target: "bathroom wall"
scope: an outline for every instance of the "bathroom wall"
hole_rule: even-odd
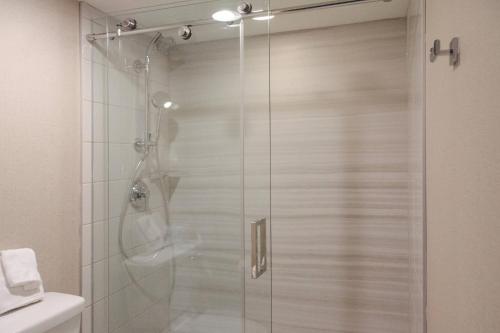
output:
[[[80,175],[80,133],[78,15],[78,3],[74,0],[36,0],[10,1],[2,0],[0,18],[5,31],[2,41],[2,52],[0,56],[0,109],[2,114],[0,124],[0,150],[2,154],[2,190],[0,194],[0,249],[30,247],[36,251],[40,269],[46,290],[80,294],[80,200],[81,196]]]
[[[460,66],[453,70],[446,56],[441,56],[433,64],[426,57],[427,139],[428,275],[428,333],[468,333],[472,332],[495,333],[500,331],[500,204],[500,152],[498,143],[500,139],[500,98],[499,89],[500,65],[500,22],[498,18],[500,11],[500,2],[495,0],[426,0],[426,24],[427,50],[431,47],[433,39],[440,38],[444,48],[453,36],[460,37],[461,59]]]
[[[107,302],[108,270],[106,258],[107,246],[107,185],[103,180],[104,175],[108,175],[106,168],[108,158],[104,143],[107,139],[107,106],[104,101],[107,96],[107,75],[105,55],[107,51],[99,46],[95,48],[86,40],[86,34],[93,32],[101,32],[105,30],[106,23],[105,14],[80,1],[80,39],[81,61],[81,93],[82,171],[82,254],[81,263],[82,295],[85,299],[85,309],[82,316],[82,333],[99,332],[104,332],[107,327]]]
[[[409,333],[409,189],[408,138],[409,124],[406,55],[406,19],[393,19],[271,35],[272,194],[272,254],[273,266],[272,287],[273,333],[367,332],[374,333]]]

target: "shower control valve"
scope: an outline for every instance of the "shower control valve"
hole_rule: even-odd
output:
[[[147,208],[147,202],[149,195],[149,190],[147,186],[143,181],[139,180],[134,183],[130,189],[129,194],[129,200],[132,206],[137,209],[143,209],[143,210]]]
[[[179,37],[180,37],[185,40],[189,40],[191,38],[192,34],[192,30],[191,26],[187,25],[186,25],[179,28],[178,33]]]

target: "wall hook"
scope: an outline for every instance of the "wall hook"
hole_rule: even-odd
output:
[[[449,49],[441,50],[441,43],[439,39],[434,40],[433,46],[430,50],[430,62],[434,62],[439,55],[449,55],[449,62],[451,66],[456,67],[460,64],[460,59],[459,38],[455,37],[450,41]]]

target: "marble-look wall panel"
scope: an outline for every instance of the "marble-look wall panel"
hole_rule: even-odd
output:
[[[394,19],[320,29],[271,35],[272,190],[272,234],[273,264],[272,299],[273,333],[301,333],[340,332],[363,333],[408,333],[409,272],[408,259],[408,204],[408,106],[405,19]]]

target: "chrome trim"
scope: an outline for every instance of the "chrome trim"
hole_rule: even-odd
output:
[[[238,13],[243,14],[249,14],[252,12],[252,8],[253,8],[252,4],[247,2],[242,2],[238,7],[237,9]]]
[[[251,242],[252,246],[251,251],[251,278],[256,279],[260,277],[267,269],[267,249],[266,242],[267,244],[266,227],[266,219],[265,218],[251,223]]]
[[[186,26],[195,27],[216,23],[211,19],[187,22],[182,24],[168,25],[125,31],[119,29],[115,32],[97,33],[87,34],[86,38],[89,42],[93,42],[99,39],[113,39],[117,37],[122,37],[135,35],[154,32],[179,29]],[[339,0],[335,1],[324,2],[312,5],[295,6],[271,10],[267,12],[270,15],[286,14],[304,10],[328,8],[330,7],[341,6],[365,3],[378,2],[389,2],[393,0]],[[243,14],[243,18],[252,18],[257,16],[261,16],[264,12],[251,12],[247,14]]]
[[[129,191],[129,199],[130,203],[135,209],[143,211],[147,209],[148,201],[150,194],[148,187],[143,181],[139,180],[132,185]]]

